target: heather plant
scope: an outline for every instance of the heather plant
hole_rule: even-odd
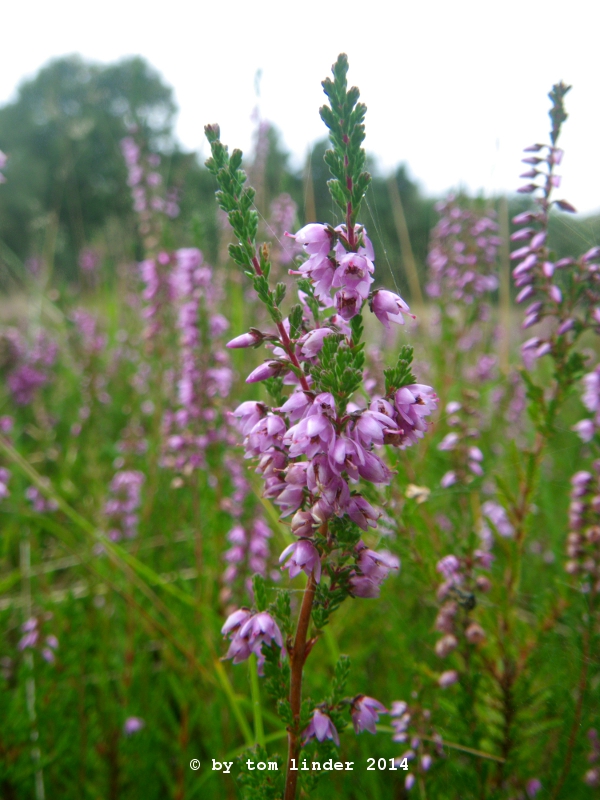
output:
[[[245,437],[246,457],[256,459],[266,495],[290,521],[294,540],[279,556],[291,579],[303,571],[307,577],[295,630],[291,620],[291,595],[281,590],[270,604],[265,583],[257,576],[254,586],[254,608],[241,608],[230,615],[221,631],[232,640],[227,654],[236,664],[254,654],[288,731],[288,751],[284,798],[296,798],[299,760],[303,747],[316,740],[316,753],[331,757],[331,742],[339,746],[339,731],[345,727],[344,712],[349,711],[357,734],[366,728],[375,733],[375,722],[386,709],[379,701],[361,694],[352,699],[343,697],[349,666],[344,656],[338,662],[332,694],[317,701],[302,697],[303,674],[307,659],[331,616],[348,597],[376,598],[389,572],[399,569],[399,559],[385,551],[375,552],[361,538],[376,526],[380,513],[361,493],[361,480],[377,484],[388,482],[392,474],[376,450],[385,443],[402,449],[417,442],[427,429],[426,419],[436,407],[436,395],[430,387],[417,384],[411,370],[412,348],[403,347],[395,367],[386,370],[385,397],[358,396],[364,371],[363,310],[368,307],[387,329],[391,322],[402,325],[409,306],[397,295],[382,289],[371,290],[374,252],[364,227],[356,222],[369,181],[363,147],[365,110],[356,88],[347,89],[347,58],[342,54],[333,67],[333,77],[322,84],[330,105],[321,108],[321,116],[329,129],[332,148],[325,157],[333,177],[328,186],[345,220],[336,227],[312,222],[292,236],[309,257],[291,272],[298,275],[298,302],[285,317],[282,308],[287,284],[269,285],[271,266],[268,246],[257,247],[258,214],[252,209],[254,190],[246,187],[239,149],[229,155],[216,125],[205,128],[213,156],[206,164],[217,178],[219,206],[227,212],[238,243],[230,246],[230,255],[249,277],[276,330],[269,333],[253,328],[229,342],[229,348],[269,347],[274,354],[248,376],[246,383],[265,382],[272,404],[247,400],[233,412]],[[253,788],[247,796],[268,796],[270,780]]]

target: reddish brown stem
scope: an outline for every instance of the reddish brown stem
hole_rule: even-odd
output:
[[[295,800],[298,775],[298,771],[291,769],[293,759],[298,759],[301,745],[299,728],[300,720],[302,680],[302,673],[307,654],[307,636],[311,613],[316,587],[316,581],[311,573],[304,594],[293,647],[290,659],[291,665],[290,702],[293,720],[288,732],[288,760],[284,800]]]
[[[282,343],[283,347],[291,362],[297,370],[300,382],[304,391],[309,391],[311,390],[294,351],[294,347],[282,322],[276,324]],[[255,255],[252,260],[253,267],[257,275],[262,276],[263,274],[258,258]]]

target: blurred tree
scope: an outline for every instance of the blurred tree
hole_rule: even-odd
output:
[[[22,259],[35,254],[41,255],[65,277],[72,277],[75,273],[78,252],[110,216],[126,222],[132,215],[129,193],[124,191],[126,175],[119,144],[129,125],[137,125],[153,147],[164,150],[173,146],[172,129],[175,107],[171,89],[164,84],[159,74],[140,57],[129,58],[110,66],[90,64],[75,56],[53,60],[34,77],[21,85],[16,100],[0,109],[0,142],[9,159],[5,172],[9,183],[0,194],[0,239]]]

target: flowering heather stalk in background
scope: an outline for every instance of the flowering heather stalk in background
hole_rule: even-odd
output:
[[[472,305],[498,287],[497,269],[498,249],[502,241],[497,234],[498,228],[494,212],[480,213],[461,207],[456,197],[452,194],[435,206],[441,218],[432,232],[430,247],[427,259],[430,272],[426,291],[431,298],[443,299],[445,304],[450,299],[461,304]]]
[[[218,126],[206,126],[213,157],[206,164],[217,179],[219,205],[226,211],[239,243],[230,247],[230,255],[251,280],[275,327],[268,333],[253,328],[231,341],[228,347],[256,347],[264,343],[273,354],[247,377],[247,383],[264,382],[274,402],[272,406],[256,401],[245,401],[233,412],[245,437],[246,456],[254,459],[265,484],[265,494],[290,521],[294,541],[279,557],[292,578],[304,571],[308,578],[295,634],[292,638],[289,594],[280,593],[275,603],[267,605],[265,584],[255,577],[255,611],[242,609],[231,614],[222,630],[233,639],[228,654],[237,663],[255,652],[263,661],[268,690],[276,700],[289,732],[285,800],[296,797],[297,772],[290,768],[303,745],[314,738],[324,747],[330,740],[338,744],[338,727],[344,726],[341,714],[348,703],[341,695],[350,668],[344,659],[338,666],[334,693],[319,704],[301,700],[302,671],[315,639],[307,638],[311,619],[317,631],[327,624],[330,614],[348,597],[377,597],[384,579],[399,568],[399,560],[392,554],[370,550],[360,536],[376,527],[381,511],[371,506],[359,489],[361,480],[376,484],[387,483],[392,474],[377,451],[386,443],[403,449],[417,442],[427,430],[426,418],[435,410],[437,397],[430,387],[417,384],[411,371],[412,349],[402,348],[396,367],[385,371],[385,396],[353,399],[363,381],[364,355],[362,313],[367,306],[387,328],[391,323],[402,324],[409,308],[399,296],[382,289],[372,291],[374,250],[364,227],[356,222],[361,202],[371,177],[364,170],[364,105],[358,103],[358,89],[346,90],[347,57],[341,55],[333,68],[334,79],[322,83],[331,105],[320,109],[334,147],[324,157],[334,177],[328,185],[346,221],[336,227],[311,222],[292,236],[308,257],[292,274],[298,275],[298,302],[285,317],[280,307],[286,294],[286,284],[269,285],[271,263],[268,248],[255,245],[259,218],[252,208],[255,192],[244,187],[240,150],[230,154],[220,141]],[[384,709],[378,701],[356,699],[350,702],[356,730],[373,729],[373,721]],[[276,618],[287,635],[284,643]],[[281,660],[280,649],[287,652],[288,660]]]
[[[581,357],[573,351],[574,344],[585,330],[600,331],[600,247],[593,247],[577,259],[567,257],[556,261],[547,245],[549,215],[553,206],[570,213],[576,211],[566,200],[553,200],[553,190],[560,185],[560,177],[554,172],[562,160],[563,152],[556,145],[562,124],[567,118],[563,101],[570,88],[562,83],[554,86],[549,95],[552,102],[551,117],[552,123],[551,144],[536,144],[526,149],[527,156],[522,160],[530,168],[520,176],[532,180],[518,190],[534,197],[535,209],[518,214],[512,222],[522,227],[510,238],[519,245],[511,254],[511,259],[517,262],[513,270],[514,285],[519,289],[515,302],[522,304],[528,303],[522,328],[527,329],[535,326],[544,319],[551,323],[550,334],[530,338],[523,344],[523,354],[529,361],[550,354],[560,367],[559,384],[563,392],[579,374],[582,366]]]
[[[17,646],[20,651],[30,650],[34,650],[38,651],[44,660],[49,663],[53,663],[56,657],[55,652],[59,646],[59,642],[56,636],[52,634],[43,636],[40,630],[40,621],[37,617],[32,617],[22,624],[21,629],[23,635],[19,641]],[[48,618],[52,618],[50,614]]]
[[[290,264],[294,258],[302,252],[302,246],[292,237],[286,238],[286,233],[295,226],[297,215],[297,205],[288,193],[282,193],[273,200],[270,208],[271,212],[267,228],[267,234],[273,238],[270,254],[272,262],[283,266]]]
[[[111,496],[106,502],[104,508],[104,515],[107,520],[108,527],[107,534],[112,541],[117,542],[123,539],[131,539],[137,535],[139,518],[137,513],[141,500],[141,489],[145,479],[144,474],[138,471],[118,471],[114,476],[109,487]]]
[[[179,342],[176,384],[177,408],[166,412],[163,419],[163,433],[165,444],[162,464],[188,476],[195,470],[207,468],[206,449],[218,441],[228,441],[230,437],[227,425],[223,421],[221,408],[223,399],[229,395],[233,377],[228,355],[219,342],[230,325],[225,317],[217,311],[221,297],[212,268],[204,262],[202,253],[196,247],[175,251],[176,266],[170,278],[175,304]]]
[[[14,402],[21,406],[26,406],[31,404],[38,391],[50,381],[50,369],[54,365],[58,351],[56,343],[50,340],[44,332],[37,333],[32,343],[28,342],[16,328],[6,328],[0,335],[0,368],[5,374],[6,384]]]
[[[7,156],[4,152],[0,150],[0,184],[5,183],[6,179],[2,172],[5,167],[8,160]]]

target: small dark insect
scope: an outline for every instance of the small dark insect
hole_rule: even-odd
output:
[[[468,611],[473,610],[476,606],[477,603],[475,595],[471,592],[466,592],[455,586],[452,588],[450,593],[455,597],[458,603]]]

